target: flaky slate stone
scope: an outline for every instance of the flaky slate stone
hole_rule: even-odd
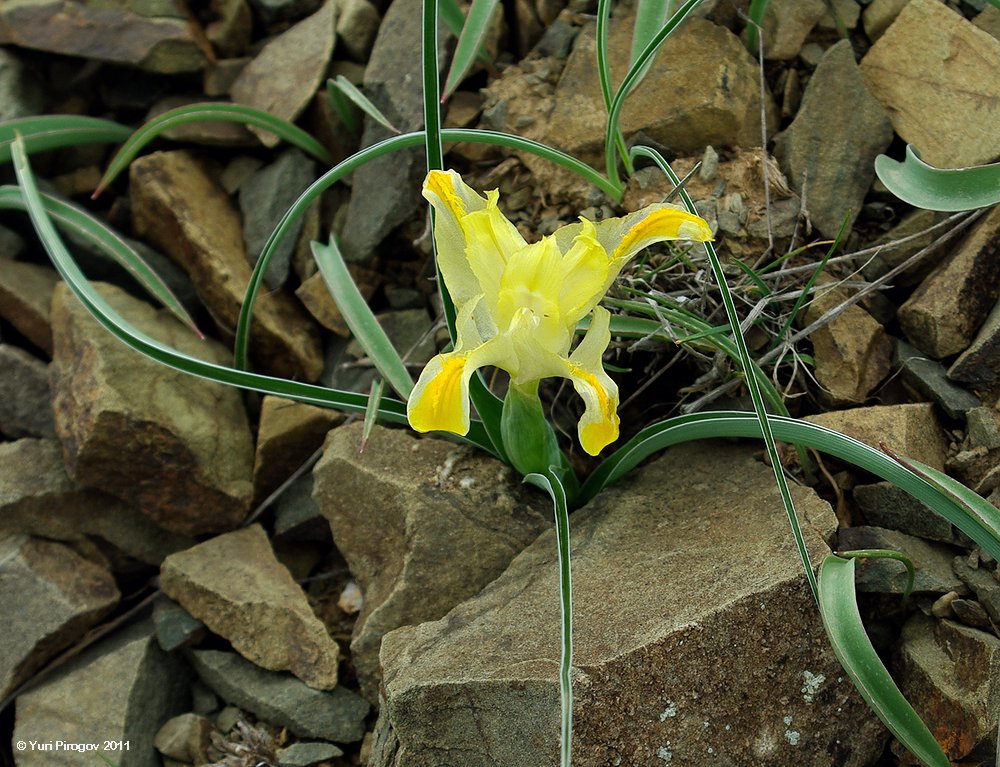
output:
[[[109,755],[118,767],[159,767],[160,762],[153,745],[155,734],[164,721],[183,711],[187,701],[191,672],[181,660],[165,653],[157,646],[150,621],[140,621],[113,633],[49,676],[40,685],[17,697],[14,740],[46,742],[58,739],[72,743],[101,743],[105,741],[128,741],[129,748]],[[95,759],[95,753],[37,751],[29,749],[18,753],[17,767],[50,767],[54,764],[91,767]]]
[[[158,525],[177,533],[191,536],[233,528],[247,513],[251,496],[252,442],[246,415],[238,390],[185,375],[137,354],[104,329],[63,284],[59,286],[53,304],[55,346],[52,382],[56,424],[70,475],[82,484],[105,491],[135,505]],[[221,364],[230,362],[228,352],[215,342],[200,340],[175,318],[111,286],[95,284],[102,297],[137,329],[183,352]]]
[[[55,426],[51,403],[51,395],[48,379],[48,366],[39,359],[12,345],[0,343],[0,432],[10,438],[31,437],[55,438]]]
[[[54,270],[40,265],[0,258],[0,317],[6,320],[33,344],[48,354],[52,354],[51,304],[54,290],[59,278]]]
[[[846,219],[848,232],[860,212],[865,196],[874,178],[874,159],[888,147],[893,137],[892,126],[883,108],[870,94],[860,76],[850,41],[842,40],[827,50],[806,87],[799,110],[793,122],[776,140],[775,155],[793,188],[801,195],[805,189],[811,222],[826,237],[835,237]]]
[[[1000,206],[991,211],[973,227],[954,250],[920,285],[900,308],[898,314],[900,324],[909,341],[932,357],[939,359],[961,352],[967,348],[993,307],[1000,292],[1000,270],[994,268],[1000,256]]]
[[[271,724],[286,728],[300,737],[321,739],[344,743],[359,741],[365,734],[364,721],[370,709],[369,704],[358,695],[341,686],[327,692],[312,689],[290,674],[266,671],[235,653],[212,650],[197,650],[190,653],[191,662],[202,681],[225,701],[253,713],[259,718]]]
[[[133,223],[137,231],[181,266],[190,276],[202,301],[209,309],[224,333],[233,333],[251,273],[246,256],[239,213],[199,158],[185,151],[151,153],[133,162],[130,169]],[[251,355],[268,373],[314,381],[323,369],[318,331],[292,297],[280,292],[262,291],[255,305],[251,347]]]
[[[316,689],[331,689],[337,685],[338,647],[310,607],[304,593],[284,566],[276,559],[266,534],[258,524],[222,535],[166,558],[161,568],[160,583],[163,592],[217,634],[226,638],[241,655],[263,667],[275,671],[288,670]]]
[[[120,596],[111,574],[63,544],[23,535],[13,535],[0,540],[0,611],[5,616],[4,639],[0,646],[0,699],[5,698],[50,659],[75,642],[115,606]]]
[[[943,365],[904,341],[897,340],[894,356],[894,363],[900,370],[903,382],[917,392],[920,398],[932,400],[939,405],[948,417],[957,420],[963,419],[967,411],[981,405],[980,399],[971,392],[948,379],[946,370]]]
[[[197,27],[173,7],[173,13],[147,16],[138,0],[110,3],[93,0],[7,0],[0,7],[0,44],[9,44],[48,52],[137,66],[150,71],[168,74],[199,71],[204,68],[209,56],[207,43],[197,32]]]
[[[364,605],[355,626],[350,650],[364,695],[374,701],[380,679],[378,654],[383,635],[397,627],[437,619],[461,601],[472,596],[501,573],[511,560],[551,523],[544,503],[524,492],[509,470],[498,462],[443,440],[417,439],[408,432],[375,427],[363,454],[358,451],[363,426],[359,422],[333,430],[326,441],[323,457],[314,469],[314,498],[329,523],[337,547],[347,561],[364,594]]]
[[[867,485],[858,485],[853,490],[853,497],[868,524],[878,527],[901,531],[909,535],[947,543],[955,543],[955,532],[950,522],[934,512],[927,506],[893,483],[885,481]]]
[[[918,613],[904,626],[900,651],[900,689],[933,734],[949,759],[955,762],[987,764],[995,758],[995,744],[1000,708],[1000,639],[981,630],[960,625],[948,620],[935,621]]]
[[[870,92],[886,108],[896,133],[919,149],[924,161],[940,167],[961,167],[989,162],[1000,155],[1000,80],[995,75],[1000,69],[1000,42],[937,0],[910,0],[861,61],[861,75]]]
[[[190,540],[162,529],[137,510],[129,507],[118,499],[95,490],[82,488],[66,475],[60,444],[55,440],[25,438],[17,441],[0,443],[0,533],[21,533],[63,541],[80,541],[93,536],[103,539],[127,555],[145,563],[157,565],[169,554],[191,545]]]
[[[613,764],[692,766],[711,764],[798,765],[866,765],[881,751],[885,736],[880,724],[854,691],[829,648],[786,527],[771,470],[752,457],[755,448],[721,443],[702,443],[674,448],[571,516],[574,581],[574,764],[584,767]],[[398,767],[452,765],[458,752],[465,767],[545,766],[558,764],[559,716],[558,666],[560,613],[555,535],[549,530],[524,551],[497,580],[439,620],[393,631],[383,639],[384,698],[371,765]],[[829,506],[810,491],[793,488],[810,552],[816,561],[828,551],[824,539],[837,526]]]
[[[988,387],[1000,379],[1000,302],[998,302],[991,311],[970,344],[955,361],[948,371],[949,378],[977,386]]]

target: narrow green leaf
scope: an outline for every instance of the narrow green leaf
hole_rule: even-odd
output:
[[[758,48],[759,31],[763,24],[764,17],[771,0],[751,0],[748,13],[749,19],[746,30],[746,37],[747,47],[752,53],[756,55]]]
[[[370,358],[383,379],[387,381],[401,398],[406,399],[413,387],[413,381],[402,360],[376,319],[349,272],[334,238],[325,245],[314,241],[310,243],[312,252],[327,287],[355,338]]]
[[[465,22],[465,16],[457,1],[458,0],[439,0],[438,5],[439,13],[441,19],[449,30],[456,38],[460,36]]]
[[[155,272],[130,245],[100,221],[84,210],[50,195],[41,193],[41,201],[47,213],[61,228],[75,232],[100,249],[128,272],[153,298],[157,300],[200,337],[204,337],[192,318],[170,289]],[[19,187],[6,185],[0,188],[0,209],[27,211],[27,205]]]
[[[821,564],[819,577],[820,611],[834,653],[863,698],[886,726],[911,753],[928,767],[950,767],[950,762],[929,730],[901,693],[873,647],[865,631],[858,608],[854,577],[855,559],[846,560],[830,555]]]
[[[372,383],[369,394],[368,403],[364,416],[362,438],[359,452],[363,452],[366,447],[372,431],[378,420],[378,408],[384,392],[384,381],[380,378],[375,378]]]
[[[672,13],[673,0],[637,0],[631,51],[629,66],[633,65],[646,47],[650,42],[658,29],[660,29]],[[641,80],[647,73],[652,62],[648,62],[644,71],[640,75]]]
[[[325,163],[332,163],[332,158],[324,146],[306,132],[289,122],[273,116],[264,111],[240,104],[208,102],[183,106],[161,114],[138,129],[118,151],[103,176],[94,194],[95,198],[116,179],[147,144],[165,131],[180,125],[198,122],[235,122],[260,128],[268,131]]]
[[[23,137],[25,150],[29,155],[35,152],[94,143],[117,143],[126,140],[132,131],[129,127],[107,120],[79,115],[48,115],[11,119],[0,124],[0,164],[11,161],[11,146],[17,133]]]
[[[327,93],[332,107],[349,132],[353,134],[357,134],[360,128],[360,124],[351,102],[337,85],[333,79],[327,79]]]
[[[460,35],[444,87],[443,99],[447,99],[463,80],[482,50],[483,43],[489,31],[499,0],[473,0]]]
[[[573,655],[573,612],[571,555],[569,517],[566,492],[557,474],[557,467],[552,466],[546,474],[533,473],[526,476],[525,481],[547,492],[552,500],[555,518],[559,576],[561,627],[560,680],[561,714],[560,767],[572,767],[572,703],[573,699],[571,675]]]
[[[900,162],[883,155],[876,157],[874,165],[876,174],[889,191],[908,204],[931,210],[953,212],[970,210],[1000,203],[1000,163],[956,169],[940,169],[922,162],[915,147],[907,145],[905,161]]]
[[[336,79],[327,80],[328,89],[337,89],[366,114],[388,130],[396,134],[401,133],[375,105],[355,86],[343,75],[338,75]]]
[[[908,599],[912,592],[915,580],[915,569],[912,561],[903,552],[885,549],[865,549],[861,550],[838,551],[837,556],[847,559],[878,558],[892,559],[902,563],[907,570],[907,583],[902,596],[904,600]]]
[[[770,288],[749,265],[734,256],[732,260],[747,276],[754,284],[757,290],[758,294],[764,297],[770,296],[772,292]]]

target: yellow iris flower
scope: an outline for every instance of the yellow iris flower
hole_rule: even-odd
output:
[[[407,410],[410,426],[420,432],[440,430],[465,435],[470,427],[469,380],[476,369],[492,365],[509,373],[511,385],[536,397],[539,380],[550,377],[568,378],[585,403],[585,411],[578,424],[579,441],[591,456],[618,438],[618,388],[603,368],[602,357],[610,342],[610,313],[598,304],[626,263],[643,248],[659,241],[678,239],[704,241],[712,238],[706,221],[667,204],[652,205],[629,215],[596,223],[585,220],[564,227],[530,245],[497,208],[498,191],[488,192],[485,198],[466,185],[455,171],[430,171],[423,185],[423,195],[436,210],[435,235],[439,268],[457,309],[455,351],[437,355],[426,365],[409,397]],[[593,311],[593,317],[583,340],[570,352],[577,323]]]

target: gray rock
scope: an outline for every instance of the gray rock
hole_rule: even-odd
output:
[[[853,491],[853,497],[869,525],[898,531],[909,535],[947,543],[956,543],[955,535],[951,524],[928,507],[891,482],[879,482],[874,484],[856,486]]]
[[[786,60],[795,58],[812,29],[826,13],[826,6],[823,0],[776,0],[768,4],[762,24],[761,37],[764,47],[764,58]]]
[[[189,539],[168,532],[157,526],[141,513],[117,499],[97,491],[81,488],[66,475],[61,448],[58,441],[26,438],[13,442],[0,443],[0,533],[21,533],[58,540],[77,542],[97,536],[125,554],[147,564],[158,565],[165,556],[193,544]]]
[[[920,285],[900,308],[898,316],[901,327],[909,340],[918,348],[937,359],[950,356],[966,349],[996,303],[1000,287],[1000,276],[994,266],[1000,255],[1000,208],[996,208],[979,221],[953,251]],[[1000,318],[993,317],[994,325]]]
[[[327,0],[321,5],[312,3],[318,10],[271,40],[238,75],[230,90],[233,101],[264,110],[277,117],[293,122],[312,100],[321,84],[334,49],[336,15],[333,0]],[[280,139],[270,132],[251,126],[251,130],[266,147],[275,147]]]
[[[259,170],[240,187],[239,202],[243,218],[243,236],[248,258],[252,266],[258,260],[271,234],[285,213],[316,177],[315,163],[298,150],[293,148],[281,153],[275,161]],[[301,219],[291,229],[275,253],[266,272],[265,280],[272,289],[280,288],[288,279],[292,257],[302,226]]]
[[[27,67],[10,50],[0,49],[0,122],[41,114],[45,108],[45,91]]]
[[[940,167],[961,167],[990,162],[1000,154],[1000,81],[994,75],[1000,67],[1000,42],[937,0],[910,0],[861,61],[861,74],[869,90],[887,111],[897,134],[908,143],[918,147],[925,162]]]
[[[218,57],[225,62],[244,55],[251,42],[253,29],[253,19],[247,0],[211,0],[211,21],[204,26],[205,36],[212,45]],[[209,72],[218,71],[211,67]],[[217,60],[214,65],[219,66]]]
[[[185,551],[171,555],[162,564],[160,578],[161,589],[192,615],[202,621],[215,633],[228,639],[239,653],[256,664],[271,670],[289,670],[307,684],[318,689],[331,689],[337,685],[338,646],[312,611],[304,593],[287,570],[276,558],[266,534],[257,524],[217,536]]]
[[[246,414],[238,390],[187,376],[137,354],[104,329],[63,284],[58,286],[53,304],[55,348],[52,379],[57,430],[66,453],[68,471],[78,481],[135,504],[158,525],[179,534],[190,536],[233,528],[247,514],[251,493],[252,443]],[[142,332],[188,354],[228,365],[229,353],[218,343],[199,339],[176,319],[110,286],[97,284],[98,290],[111,307]]]
[[[332,744],[319,742],[298,742],[278,751],[278,767],[306,767],[338,757],[343,755],[343,751]]]
[[[364,453],[358,453],[362,424],[353,424],[332,430],[325,445],[323,457],[314,470],[314,499],[328,520],[336,544],[365,595],[364,606],[355,625],[351,644],[352,658],[364,695],[374,701],[380,679],[378,654],[383,635],[397,627],[439,618],[464,599],[471,597],[501,573],[515,555],[550,525],[547,510],[520,489],[519,483],[502,464],[445,441],[417,438],[404,431],[375,427]]]
[[[856,526],[842,529],[839,533],[838,550],[845,551],[871,549],[885,549],[903,553],[910,559],[915,569],[913,592],[917,594],[943,594],[953,591],[963,594],[967,593],[965,586],[955,575],[951,567],[955,549],[896,531],[867,526]],[[887,594],[904,594],[907,578],[905,565],[897,560],[885,558],[867,558],[858,562],[856,580],[858,591]]]
[[[423,151],[414,149],[394,153],[368,163],[353,174],[352,193],[341,241],[345,259],[354,262],[368,262],[377,247],[389,232],[411,216],[421,203],[420,185],[426,170]],[[422,84],[413,69],[413,62],[420,60],[422,0],[394,0],[387,9],[374,43],[365,73],[364,93],[400,132],[415,130],[423,126]],[[367,116],[360,146],[369,146],[393,134]]]
[[[994,622],[1000,626],[1000,582],[989,571],[982,567],[974,567],[963,557],[956,557],[952,564],[955,573],[975,594],[977,599]]]
[[[72,743],[128,742],[128,749],[108,754],[118,767],[158,767],[160,762],[153,745],[155,734],[164,721],[182,711],[186,702],[191,674],[183,662],[164,653],[157,645],[150,621],[141,621],[116,632],[84,652],[17,699],[14,739],[46,743],[57,739]],[[51,767],[57,755],[59,764],[90,767],[95,763],[95,753],[41,751],[30,748],[17,754],[17,767]]]
[[[949,379],[943,365],[904,341],[897,340],[893,363],[899,367],[903,382],[914,390],[922,397],[933,401],[942,408],[949,418],[957,420],[964,418],[966,412],[982,404],[980,399],[966,389],[956,384]]]
[[[205,636],[206,630],[204,623],[194,617],[177,603],[165,597],[161,596],[155,603],[152,617],[156,631],[157,640],[161,648],[167,652],[172,652],[182,647],[189,646],[196,644]]]
[[[977,629],[960,625],[948,620],[935,621],[917,613],[903,628],[899,658],[899,680],[901,691],[930,729],[950,761],[987,764],[995,759],[995,742],[1000,712],[1000,639]]]
[[[13,535],[0,540],[0,610],[5,616],[4,640],[0,649],[0,699],[5,698],[49,660],[81,638],[83,634],[116,606],[120,595],[111,574],[63,544],[23,535]]]
[[[264,25],[269,25],[278,21],[298,20],[304,16],[313,12],[321,6],[323,0],[249,0],[255,13]]]
[[[982,604],[974,600],[958,598],[953,600],[950,604],[952,610],[959,621],[965,625],[990,631],[992,628],[989,616]]]
[[[989,313],[972,342],[948,370],[948,376],[955,380],[979,386],[988,386],[1000,380],[1000,301]]]
[[[368,60],[381,22],[381,17],[375,5],[367,0],[337,0],[338,14],[336,29],[338,40],[351,58],[357,61],[364,62]]]
[[[59,278],[54,270],[43,266],[0,258],[0,317],[6,320],[33,344],[51,356],[53,350],[51,320],[51,307],[54,290]]]
[[[1000,430],[998,426],[996,414],[992,408],[981,406],[969,410],[966,415],[967,427],[967,434],[969,446],[974,448],[981,447],[992,449],[1000,448]]]
[[[312,689],[292,675],[264,670],[234,653],[209,650],[198,650],[191,653],[191,661],[200,678],[224,700],[243,709],[272,724],[287,728],[299,737],[329,740],[340,743],[360,741],[365,732],[364,721],[369,711],[369,704],[356,694],[342,687],[326,692]]]
[[[798,114],[790,126],[776,139],[775,156],[794,189],[801,195],[806,190],[811,221],[825,237],[835,237],[846,219],[848,232],[859,213],[865,196],[874,178],[873,160],[887,148],[893,137],[892,126],[882,107],[870,94],[861,78],[850,41],[843,40],[831,47],[820,62],[806,88]]]
[[[781,765],[867,765],[881,751],[884,735],[876,719],[857,696],[830,651],[781,514],[771,470],[752,457],[753,449],[719,442],[674,447],[572,516],[575,634],[574,764],[584,767],[612,764],[681,765],[728,764]],[[383,639],[384,697],[371,766],[451,765],[456,752],[467,766],[557,765],[559,722],[558,664],[559,610],[556,542],[551,530],[526,549],[495,582],[439,620],[393,631]],[[829,507],[810,491],[793,488],[810,552],[816,561],[828,551],[823,538],[837,526]]]
[[[311,542],[332,542],[329,525],[313,497],[313,476],[310,471],[292,483],[279,498],[275,505],[274,535],[276,539],[284,541]]]
[[[142,0],[126,0],[113,4],[95,0],[17,0],[0,5],[0,45],[13,45],[88,59],[134,65],[149,71],[170,74],[199,71],[205,67],[207,52],[188,19],[178,14],[175,6],[162,6],[151,13],[142,13]]]
[[[9,438],[32,437],[55,438],[55,425],[51,405],[51,394],[48,381],[48,368],[46,364],[20,349],[11,345],[0,343],[0,432]]]

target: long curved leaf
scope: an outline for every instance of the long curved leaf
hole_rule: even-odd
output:
[[[820,613],[834,653],[863,698],[886,726],[909,751],[928,767],[950,767],[950,762],[929,730],[901,693],[873,647],[865,631],[858,608],[855,586],[855,559],[844,559],[830,555],[821,564],[819,575]]]
[[[158,275],[127,242],[86,211],[45,193],[39,195],[46,211],[62,228],[74,231],[102,250],[127,271],[152,297],[157,300],[200,337],[204,337],[186,310],[171,290]],[[19,187],[6,185],[0,187],[0,209],[27,211],[28,207]]]
[[[955,212],[975,209],[1000,203],[1000,163],[955,169],[940,169],[923,162],[914,147],[907,145],[905,161],[900,162],[883,155],[876,157],[874,165],[877,176],[888,189],[903,201],[920,208],[939,211]]]
[[[191,123],[211,121],[234,122],[257,127],[268,131],[325,163],[332,163],[332,158],[326,148],[309,134],[291,123],[258,109],[244,105],[228,103],[207,102],[183,106],[164,113],[149,121],[136,131],[117,152],[100,181],[94,195],[98,195],[118,177],[145,146],[165,131],[177,126]]]
[[[352,83],[342,75],[338,75],[336,79],[328,79],[327,84],[328,93],[332,94],[336,92],[348,99],[370,117],[388,130],[396,134],[401,133],[377,107]],[[346,117],[347,112],[341,112],[342,120]],[[344,121],[348,122],[349,118]]]
[[[24,141],[25,151],[30,154],[35,152],[93,143],[117,143],[126,140],[132,132],[131,128],[112,121],[92,117],[75,115],[47,115],[41,116],[18,118],[0,123],[0,163],[11,161],[11,147],[16,135],[20,134]]]
[[[930,482],[888,455],[846,435],[806,421],[771,415],[769,420],[775,439],[819,450],[872,473],[896,485],[956,526],[995,558],[1000,559],[1000,511],[953,479],[933,470],[927,472],[936,482]],[[672,445],[697,439],[720,437],[741,437],[761,439],[762,433],[756,414],[736,411],[717,411],[680,416],[653,425],[642,430],[598,466],[583,484],[578,500],[581,504],[590,500],[602,489],[623,476],[655,452]]]

